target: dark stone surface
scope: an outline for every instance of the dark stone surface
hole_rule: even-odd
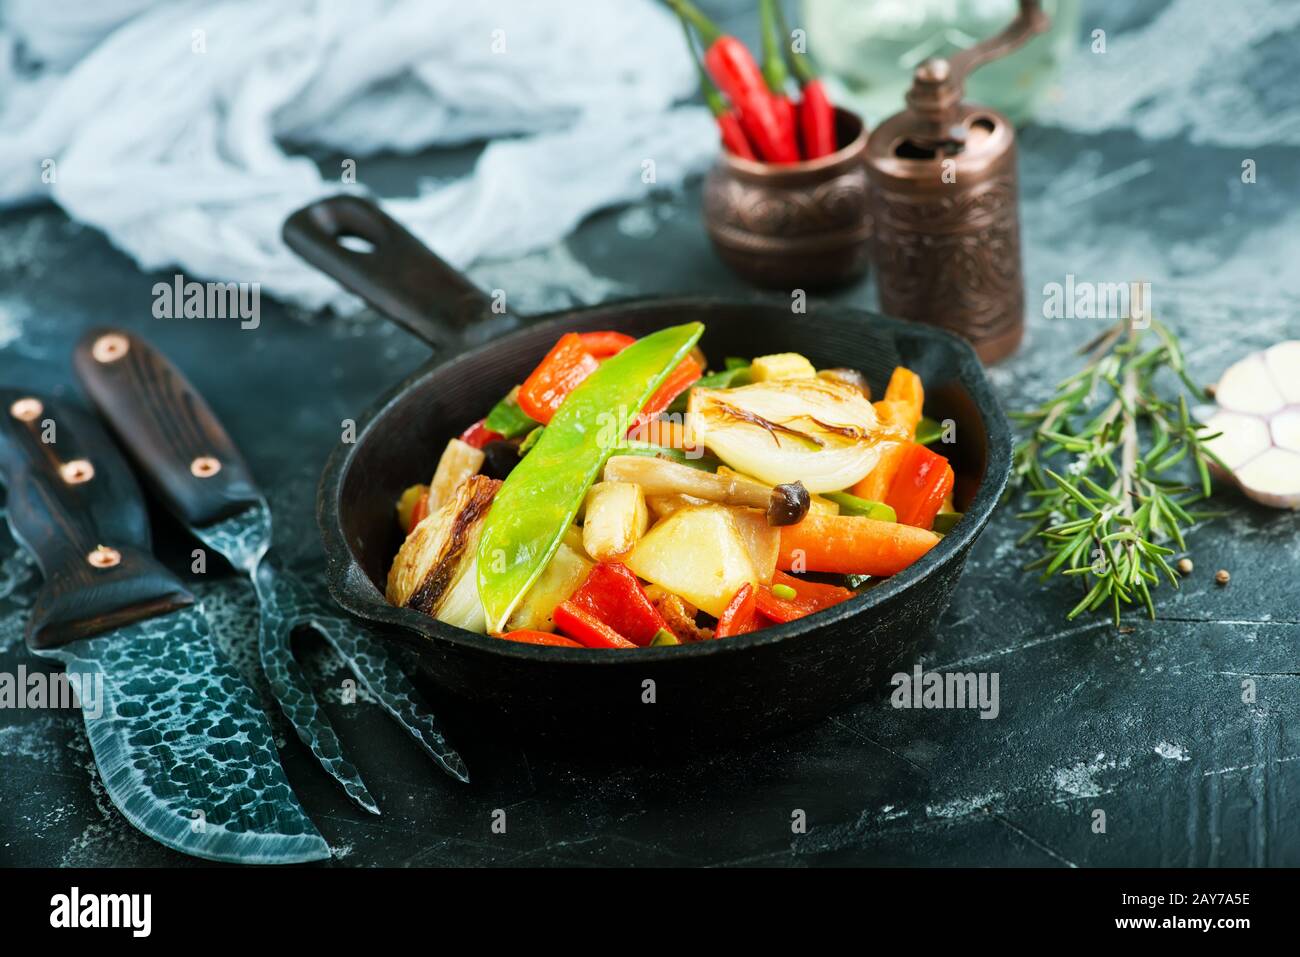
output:
[[[1101,619],[1063,621],[1074,592],[1023,573],[1014,509],[1003,507],[975,548],[952,606],[940,622],[927,668],[997,672],[1002,713],[987,722],[972,711],[906,711],[875,699],[808,729],[704,757],[629,762],[606,756],[577,759],[531,749],[447,717],[475,783],[465,788],[450,781],[372,704],[341,705],[341,662],[305,644],[333,720],[385,813],[377,819],[356,810],[317,768],[278,715],[273,716],[287,772],[341,865],[590,864],[1300,865],[1300,590],[1295,585],[1300,552],[1296,515],[1262,509],[1225,490],[1216,499],[1229,515],[1196,531],[1188,544],[1198,567],[1180,590],[1158,589],[1156,623],[1133,617],[1120,632]],[[1184,337],[1195,376],[1212,381],[1230,360],[1282,338],[1300,336],[1300,284],[1292,265],[1299,250],[1300,166],[1288,127],[1245,144],[1205,135],[1203,117],[1155,134],[1138,118],[1097,134],[1065,119],[1023,130],[1020,146],[1030,334],[1019,356],[993,371],[995,383],[1010,408],[1040,401],[1099,323],[1042,319],[1042,286],[1071,274],[1099,282],[1151,279],[1158,313]],[[151,286],[171,274],[144,275],[96,233],[44,207],[0,217],[0,383],[75,394],[69,359],[74,341],[91,324],[118,323],[146,335],[185,369],[235,436],[272,501],[277,559],[310,576],[322,560],[313,518],[316,477],[344,418],[357,415],[386,385],[422,363],[425,348],[375,317],[312,317],[264,300],[260,329],[241,332],[233,322],[151,318]],[[106,801],[75,712],[0,711],[0,863],[95,865],[190,864],[132,830]],[[702,291],[752,296],[712,255],[698,221],[698,188],[595,217],[561,248],[474,271],[481,283],[505,288],[522,311],[633,294]],[[0,671],[44,667],[23,649],[20,632],[36,586],[35,569],[0,533]],[[191,579],[236,661],[248,670],[255,612],[250,588],[232,572]],[[464,169],[470,152],[363,163],[363,178],[385,194],[411,187],[416,177]],[[192,546],[169,519],[157,515],[154,528],[163,557],[181,569]],[[1295,85],[1269,92],[1270,110],[1294,117],[1300,105]],[[871,308],[876,292],[868,282],[835,298]],[[1264,45],[1284,58],[1298,36],[1293,27],[1276,35],[1291,42]],[[1113,26],[1117,51],[1126,27],[1141,34],[1155,19]],[[1258,163],[1259,183],[1240,182],[1245,157]],[[1105,21],[1110,4],[1091,7],[1083,27]],[[807,834],[792,833],[791,814],[806,811]],[[1242,703],[1242,681],[1255,680],[1258,700]],[[506,811],[506,834],[490,829],[495,809]],[[1230,587],[1212,584],[1218,567],[1232,570]],[[1105,811],[1106,833],[1091,831],[1096,810]],[[1088,82],[1081,65],[1064,84]]]

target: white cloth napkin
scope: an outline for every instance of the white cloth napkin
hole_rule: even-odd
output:
[[[179,267],[188,278],[261,283],[263,291],[305,306],[352,310],[356,301],[298,260],[280,241],[279,229],[287,213],[319,196],[365,187],[367,156],[493,139],[465,178],[428,184],[417,197],[389,198],[384,206],[443,257],[461,268],[479,259],[513,256],[554,244],[591,212],[674,186],[705,167],[718,148],[716,130],[704,108],[673,105],[694,92],[695,76],[674,17],[653,0],[296,0],[175,3],[156,0],[8,0],[0,27],[0,206],[52,199],[75,219],[99,228],[145,270]],[[322,176],[314,163],[294,150],[307,145],[339,151],[356,162],[356,186]]]

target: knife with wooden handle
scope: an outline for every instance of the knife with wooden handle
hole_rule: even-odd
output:
[[[329,858],[329,848],[304,813],[279,765],[267,721],[240,675],[216,653],[202,609],[184,585],[151,556],[147,512],[128,466],[95,419],[65,402],[27,392],[0,389],[0,477],[7,489],[6,517],[16,540],[31,553],[45,578],[27,627],[27,644],[37,655],[63,662],[81,708],[91,748],[107,794],[127,819],[148,836],[181,852],[212,860],[246,863],[294,863]]]
[[[364,626],[316,602],[302,582],[263,559],[271,545],[271,514],[239,451],[199,392],[166,357],[141,337],[122,330],[98,329],[86,334],[75,351],[74,364],[82,384],[163,503],[202,541],[250,576],[259,600],[259,657],[275,698],[303,741],[356,804],[373,813],[380,813],[354,764],[346,759],[337,735],[291,651],[290,636],[297,626],[313,627],[344,658],[363,685],[447,773],[462,781],[469,780],[462,759],[447,743],[435,719],[419,703],[419,695],[379,640]]]

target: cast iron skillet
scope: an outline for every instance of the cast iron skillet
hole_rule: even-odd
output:
[[[645,299],[573,309],[525,320],[494,310],[492,301],[370,201],[339,195],[294,212],[283,226],[289,247],[436,349],[426,366],[390,390],[359,424],[355,443],[341,445],[329,458],[319,489],[318,508],[332,594],[349,613],[386,625],[414,654],[438,690],[521,729],[549,736],[695,744],[763,732],[819,717],[871,692],[897,670],[910,670],[922,642],[947,605],[969,549],[991,514],[1009,474],[1010,430],[971,347],[941,330],[840,307],[814,307],[801,316],[782,306],[699,298]],[[383,592],[387,571],[401,540],[393,505],[405,486],[428,479],[447,440],[481,417],[530,371],[563,332],[614,329],[635,336],[696,319],[707,325],[700,345],[711,359],[798,350],[819,366],[850,366],[864,371],[878,396],[895,364],[906,364],[924,378],[929,416],[955,419],[957,442],[942,448],[958,474],[957,505],[967,516],[924,559],[866,594],[814,616],[744,636],[677,647],[614,652],[530,646],[478,636],[385,602]]]

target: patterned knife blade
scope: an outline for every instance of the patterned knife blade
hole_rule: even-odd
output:
[[[27,645],[38,655],[63,662],[74,683],[96,764],[111,800],[132,824],[155,840],[184,853],[211,860],[242,863],[296,863],[329,858],[329,848],[301,808],[279,764],[266,719],[240,675],[215,652],[201,608],[182,584],[151,556],[147,516],[139,490],[124,460],[94,419],[63,402],[5,388],[0,391],[0,473],[8,492],[6,516],[16,540],[32,554],[45,577],[27,626]]]
[[[121,330],[101,329],[89,332],[77,346],[74,363],[84,387],[169,509],[201,540],[250,576],[260,603],[259,658],[274,695],[303,742],[358,806],[376,814],[380,812],[354,765],[346,759],[337,736],[289,648],[290,635],[297,626],[311,627],[329,643],[383,708],[456,780],[469,781],[463,761],[447,742],[435,718],[418,704],[419,694],[376,636],[361,624],[337,614],[315,600],[291,574],[262,561],[271,545],[271,515],[238,449],[199,392],[169,360],[142,338]]]

